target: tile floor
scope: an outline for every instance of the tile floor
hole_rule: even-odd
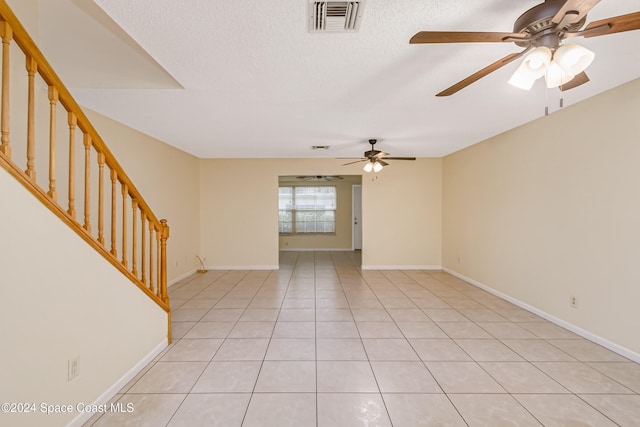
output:
[[[278,426],[361,427],[474,426],[640,426],[640,365],[445,273],[429,271],[360,271],[358,252],[282,252],[280,271],[214,271],[190,277],[170,287],[174,342],[113,398],[116,402],[135,404],[134,414],[105,414],[86,423],[95,426]]]

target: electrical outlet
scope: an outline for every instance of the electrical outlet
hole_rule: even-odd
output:
[[[77,376],[78,376],[79,372],[79,356],[75,356],[77,357],[68,360],[68,381],[70,381]]]
[[[571,308],[578,308],[578,298],[575,296],[570,296],[570,299],[569,304]]]

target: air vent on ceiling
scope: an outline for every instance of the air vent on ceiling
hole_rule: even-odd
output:
[[[364,0],[356,1],[322,1],[310,0],[309,4],[310,12],[310,32],[353,32],[358,31],[364,9]]]

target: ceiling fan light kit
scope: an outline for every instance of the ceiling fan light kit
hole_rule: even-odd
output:
[[[379,172],[383,169],[383,165],[380,162],[376,161],[368,161],[363,168],[364,171],[369,173],[373,171],[375,173]]]
[[[563,39],[571,37],[593,37],[640,29],[640,12],[636,12],[592,22],[584,27],[588,14],[601,0],[547,0],[524,12],[515,22],[512,33],[500,32],[423,31],[416,34],[410,39],[410,44],[423,43],[512,42],[525,49],[518,53],[512,53],[482,69],[439,93],[435,96],[449,96],[524,55],[533,49],[509,80],[510,84],[529,91],[537,79],[544,75],[548,88],[559,87],[563,91],[577,87],[589,81],[584,71],[593,61],[595,54],[583,47],[572,43],[562,44]]]
[[[509,84],[522,89],[530,90],[537,79],[544,76],[548,88],[555,88],[566,84],[579,74],[583,72],[593,61],[595,57],[594,53],[583,47],[572,43],[568,43],[560,46],[554,52],[549,48],[545,46],[538,46],[528,55],[509,80]]]

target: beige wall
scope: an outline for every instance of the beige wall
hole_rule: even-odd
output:
[[[278,177],[285,175],[363,175],[361,165],[341,166],[342,161],[333,159],[204,159],[200,161],[201,239],[202,254],[207,258],[205,264],[213,268],[273,268],[278,265],[279,236],[278,231]],[[419,268],[440,265],[441,225],[441,159],[419,159],[414,162],[395,162],[377,175],[367,174],[362,176],[363,196],[363,267]]]
[[[335,234],[327,235],[279,235],[279,246],[280,250],[294,250],[327,249],[352,250],[352,185],[361,185],[361,176],[340,175],[344,179],[331,181],[306,181],[293,179],[286,177],[280,177],[280,186],[327,185],[336,187],[336,213],[335,222],[336,230]]]
[[[0,300],[4,302],[0,315],[0,333],[3,349],[0,353],[0,364],[3,368],[0,395],[0,402],[36,402],[36,414],[2,414],[2,425],[23,426],[65,425],[80,414],[75,406],[79,403],[93,403],[107,390],[116,384],[113,394],[126,383],[126,378],[137,363],[161,350],[166,344],[168,315],[61,221],[4,170],[0,167],[0,237]],[[74,405],[72,414],[47,415],[40,412],[40,402]],[[67,380],[68,359],[79,357],[79,375],[71,381]]]
[[[414,162],[395,162],[376,176],[367,175],[363,180],[363,217],[364,221],[363,240],[363,268],[441,268],[441,234],[442,212],[441,204],[442,178],[442,159],[419,159]]]
[[[168,262],[167,272],[169,281],[173,281],[193,272],[199,266],[196,256],[200,249],[200,237],[199,164],[198,159],[145,134],[141,133],[95,112],[85,109],[87,116],[158,218],[167,218],[171,233],[167,244]]]
[[[39,0],[5,0],[13,12],[20,21],[32,38],[37,42],[39,33]]]
[[[586,331],[639,354],[640,342],[637,329],[640,319],[637,303],[640,299],[640,197],[640,145],[638,141],[638,113],[640,109],[640,79],[446,157],[443,168],[443,265],[448,268]],[[577,296],[579,305],[577,309],[569,307],[570,296]]]

